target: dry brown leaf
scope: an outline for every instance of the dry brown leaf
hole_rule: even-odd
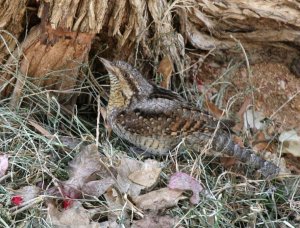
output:
[[[0,178],[5,175],[6,171],[7,171],[9,163],[8,160],[8,155],[6,154],[0,154]]]
[[[232,157],[222,157],[221,156],[220,161],[225,168],[228,169],[237,163],[238,161],[236,158]]]
[[[127,218],[129,218],[128,212],[127,211],[124,206],[126,203],[123,199],[121,195],[117,190],[113,188],[109,188],[105,194],[104,195],[109,209],[108,212],[108,221],[112,222],[117,220],[118,218],[122,217],[126,223]]]
[[[162,80],[160,86],[164,88],[169,89],[170,87],[172,71],[173,71],[173,64],[169,56],[167,54],[161,61],[157,70],[157,72],[162,74]]]
[[[223,115],[224,111],[218,108],[214,103],[210,102],[208,98],[206,96],[205,101],[205,105],[206,107],[214,117],[221,118]]]
[[[143,227],[152,228],[159,228],[178,227],[183,227],[181,226],[175,226],[179,223],[179,219],[178,218],[174,218],[168,215],[160,216],[161,215],[149,214],[151,215],[146,215],[143,219],[139,220],[134,220],[132,223],[132,224],[131,228],[145,228]]]
[[[118,175],[117,176],[117,180],[118,186],[120,191],[129,195],[133,197],[139,195],[141,190],[144,188],[143,186],[136,184],[129,180],[129,175],[134,172],[140,170],[140,167],[142,163],[134,159],[122,157],[120,165],[117,168]]]
[[[263,131],[258,131],[258,133],[256,135],[255,140],[252,144],[254,150],[259,152],[267,150],[268,151],[273,152],[273,145],[270,141],[266,139],[265,134]]]
[[[239,136],[235,135],[233,135],[232,137],[232,141],[233,140],[235,144],[237,144],[241,147],[245,146],[244,145],[243,138]]]
[[[64,195],[69,198],[74,199],[81,197],[82,193],[84,193],[83,188],[87,183],[96,179],[96,174],[101,173],[104,177],[110,175],[105,168],[101,160],[100,154],[96,145],[94,144],[83,146],[79,154],[77,154],[73,160],[69,163],[70,171],[70,178],[66,181],[62,182],[62,191]],[[95,190],[95,185],[94,188]]]
[[[68,136],[60,136],[59,139],[60,142],[65,146],[71,149],[73,149],[81,143],[83,141],[80,139]],[[51,140],[55,139],[55,136],[48,131],[40,125],[34,121],[33,120],[29,120],[29,124],[34,127],[37,131],[41,133],[42,135]]]
[[[291,154],[287,154],[285,157],[286,161],[286,165],[291,172],[295,174],[300,175],[300,157],[295,157]]]
[[[86,183],[82,188],[82,190],[85,194],[93,196],[98,197],[104,194],[108,188],[109,188],[115,183],[115,179],[111,178],[112,177],[108,177],[100,180],[91,181]]]
[[[44,128],[34,121],[33,120],[29,120],[30,125],[32,126],[39,132],[44,136],[50,139],[53,139],[54,138],[53,134],[52,134]]]
[[[83,208],[80,202],[76,201],[75,200],[72,206],[72,207],[62,211],[60,211],[56,208],[54,204],[48,202],[48,206],[47,221],[53,228],[69,228],[76,227],[95,228],[99,228],[99,224],[90,220],[92,215],[89,212],[89,211]]]
[[[183,191],[179,190],[174,190],[167,188],[163,188],[158,190],[149,192],[149,193],[135,197],[134,196],[133,201],[136,205],[138,207],[143,210],[149,210],[156,211],[171,207],[176,206],[179,200],[186,199],[186,197],[182,196]]]
[[[159,163],[157,161],[148,159],[144,162],[141,162],[134,159],[123,157],[119,166],[117,169],[118,173],[117,178],[118,187],[121,192],[126,193],[132,197],[139,195],[141,190],[147,187],[151,187],[156,183],[160,173]]]
[[[160,175],[161,171],[160,164],[155,160],[147,159],[143,164],[140,170],[135,171],[131,173],[128,177],[131,181],[144,187],[149,188],[156,184]]]
[[[239,122],[233,127],[233,131],[238,132],[239,132],[243,129],[244,123],[244,114],[247,110],[249,106],[250,105],[252,100],[250,96],[247,96],[244,101],[244,102],[241,107],[237,114],[237,116],[239,120]]]
[[[99,228],[120,228],[120,224],[119,224],[115,221],[109,222],[111,221],[104,221],[106,222],[102,222],[99,224]]]
[[[237,114],[237,115],[242,121],[245,112],[246,112],[252,101],[252,98],[250,96],[246,96],[248,97],[245,97],[244,103],[242,105],[240,109]]]

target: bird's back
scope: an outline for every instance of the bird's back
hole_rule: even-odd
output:
[[[157,154],[164,154],[175,147],[181,140],[186,139],[193,147],[194,139],[198,138],[195,142],[198,148],[209,140],[211,136],[218,124],[217,120],[201,110],[188,106],[186,103],[178,101],[173,101],[163,98],[155,98],[155,101],[148,100],[121,112],[116,116],[112,123],[114,132],[123,138],[146,151]],[[225,126],[223,122],[219,122],[221,127]]]

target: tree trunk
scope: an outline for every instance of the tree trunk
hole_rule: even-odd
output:
[[[79,70],[81,65],[87,62],[91,48],[95,52],[102,50],[101,46],[108,46],[100,55],[112,59],[120,59],[135,63],[137,59],[147,59],[140,68],[147,75],[149,69],[155,68],[163,57],[168,56],[179,75],[184,76],[189,73],[190,57],[185,52],[185,46],[193,47],[204,55],[214,50],[214,58],[226,56],[228,60],[237,56],[236,46],[239,41],[250,54],[250,61],[261,61],[260,57],[264,55],[271,60],[299,64],[293,60],[298,58],[299,52],[300,3],[295,0],[287,1],[281,0],[276,2],[259,0],[251,1],[244,0],[224,1],[216,1],[196,0],[167,2],[167,0],[142,0],[138,1],[130,0],[40,0],[37,9],[37,14],[40,19],[40,23],[31,28],[27,36],[26,27],[27,23],[24,16],[29,3],[24,0],[1,0],[0,5],[0,23],[1,29],[0,60],[4,63],[0,81],[2,97],[12,96],[11,103],[12,107],[16,107],[19,103],[21,95],[29,84],[41,87],[58,96],[60,102],[74,104],[77,96],[73,93],[73,89],[82,81]],[[19,37],[21,44],[17,46],[16,41]],[[258,52],[262,53],[259,58],[254,55]],[[20,34],[25,34],[23,39]]]
[[[5,57],[15,49],[18,42],[19,35],[24,31],[24,17],[26,9],[27,0],[1,0],[0,3],[0,63],[2,63]]]

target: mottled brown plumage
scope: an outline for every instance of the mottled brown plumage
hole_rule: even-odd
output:
[[[122,61],[109,62],[109,61],[102,59],[102,61],[109,73],[111,85],[110,96],[107,111],[108,121],[114,132],[120,137],[128,141],[138,147],[148,152],[161,155],[167,153],[175,147],[184,139],[186,145],[196,150],[200,149],[211,140],[213,149],[218,152],[223,152],[240,160],[260,170],[263,175],[267,177],[273,176],[278,174],[279,168],[274,164],[255,155],[252,150],[240,147],[231,140],[230,131],[227,121],[217,120],[207,113],[190,105],[176,93],[159,87],[149,82],[135,69],[130,65]]]

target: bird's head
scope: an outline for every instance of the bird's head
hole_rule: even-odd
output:
[[[131,103],[134,98],[138,98],[144,96],[148,94],[152,91],[152,85],[134,68],[129,64],[125,62],[121,61],[114,61],[112,62],[105,59],[101,58],[101,60],[109,74],[111,88],[110,89],[110,96],[109,100],[108,109],[113,108],[120,108],[127,107]]]

